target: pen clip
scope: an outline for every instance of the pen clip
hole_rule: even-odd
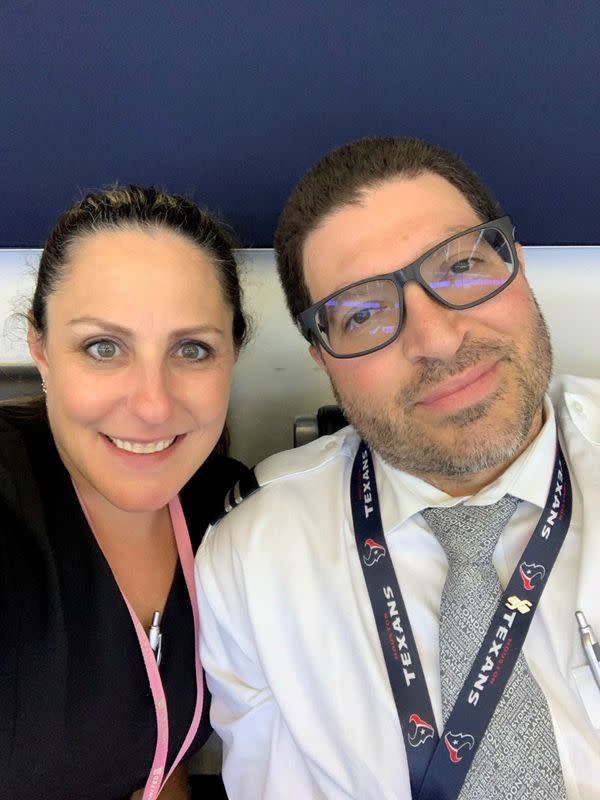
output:
[[[600,688],[600,646],[591,627],[587,622],[586,618],[582,611],[578,610],[575,614],[579,629],[582,644],[588,663],[598,687]]]
[[[160,629],[161,614],[158,610],[153,613],[151,625],[148,632],[149,643],[155,655],[157,666],[160,666],[162,651],[162,633]]]
[[[576,619],[579,626],[581,632],[590,632],[591,634],[591,629],[590,629],[585,616],[582,611],[579,610],[575,612]]]

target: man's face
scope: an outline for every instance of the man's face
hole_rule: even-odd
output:
[[[436,302],[417,284],[411,281],[404,289],[405,317],[400,337],[381,351],[349,359],[336,359],[314,346],[310,351],[330,377],[338,402],[359,433],[391,464],[440,486],[469,475],[497,472],[514,458],[540,430],[541,404],[551,371],[551,348],[546,326],[522,271],[503,292],[478,306],[462,310],[452,310]],[[304,249],[305,276],[313,302],[350,283],[406,266],[435,244],[482,221],[457,189],[439,176],[427,172],[413,179],[396,178],[366,192],[360,204],[346,206],[327,217],[307,238]]]

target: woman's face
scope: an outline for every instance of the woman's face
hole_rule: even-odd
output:
[[[106,503],[131,513],[161,509],[178,492],[214,448],[224,425],[236,352],[232,336],[232,310],[225,301],[215,266],[208,255],[184,236],[168,230],[130,229],[94,233],[77,240],[71,250],[64,276],[47,302],[47,333],[43,341],[30,330],[29,346],[46,384],[49,420],[59,453],[82,496],[90,504]]]

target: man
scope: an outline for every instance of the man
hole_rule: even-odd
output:
[[[213,696],[212,722],[225,743],[224,777],[230,798],[390,800],[394,798],[600,798],[600,692],[577,629],[577,609],[600,631],[600,602],[595,584],[600,547],[596,532],[600,499],[600,384],[577,378],[555,384],[548,396],[552,354],[547,328],[526,280],[523,252],[490,192],[463,162],[444,150],[413,139],[366,139],[340,148],[319,161],[298,184],[282,214],[275,240],[280,274],[290,310],[309,342],[312,357],[327,372],[339,403],[352,426],[298,450],[273,456],[257,468],[258,489],[208,533],[197,558],[204,662]]]

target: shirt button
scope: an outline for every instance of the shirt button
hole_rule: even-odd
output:
[[[581,402],[579,401],[574,401],[573,404],[573,408],[576,413],[580,414],[585,415],[585,411],[583,406]]]

